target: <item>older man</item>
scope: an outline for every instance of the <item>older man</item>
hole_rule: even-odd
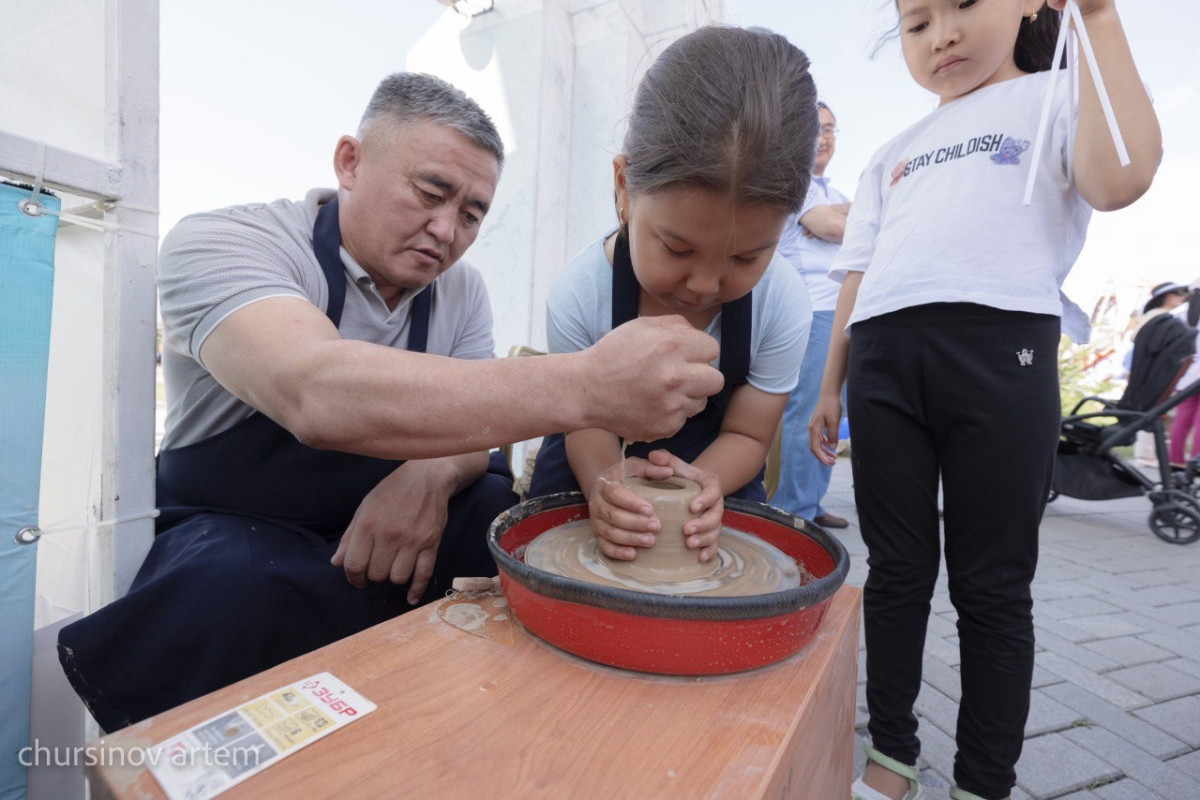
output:
[[[801,210],[787,225],[778,249],[801,274],[809,291],[813,307],[813,320],[806,352],[802,360],[799,382],[787,400],[782,423],[780,480],[772,504],[827,528],[847,528],[849,521],[825,510],[820,504],[829,484],[832,469],[816,460],[808,450],[808,424],[816,405],[832,329],[839,285],[828,277],[828,270],[840,248],[850,205],[849,199],[830,184],[824,173],[836,149],[836,119],[827,105],[819,101],[818,112],[820,122],[818,148],[808,192]]]
[[[492,201],[504,156],[499,136],[485,113],[462,93],[431,75],[397,74],[381,82],[354,136],[343,136],[334,151],[337,191],[314,190],[302,201],[239,206],[187,217],[165,238],[159,262],[169,416],[158,464],[159,534],[128,595],[61,631],[59,649],[64,670],[103,728],[113,730],[350,634],[443,594],[455,576],[495,574],[484,538],[489,521],[515,501],[508,475],[488,473],[488,447],[557,430],[610,425],[637,440],[672,432],[721,386],[714,341],[678,320],[624,327],[579,356],[492,361],[491,310],[481,275],[467,264],[452,267],[474,240]]]

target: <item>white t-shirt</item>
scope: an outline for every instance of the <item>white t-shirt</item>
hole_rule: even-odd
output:
[[[162,448],[170,448],[198,442],[229,428],[251,415],[254,410],[225,390],[205,368],[199,358],[201,346],[213,329],[234,311],[264,298],[284,296],[301,297],[324,311],[328,303],[328,284],[313,250],[312,235],[319,204],[335,196],[332,190],[311,190],[302,203],[287,200],[225,208],[186,217],[163,239],[159,267],[160,310],[163,322],[163,369],[169,402]],[[471,266],[460,261],[434,280],[426,353],[469,359],[494,357],[491,306],[482,276]],[[411,291],[390,311],[367,273],[342,248],[341,253],[346,275],[346,292],[339,330],[342,337],[404,349],[408,340]]]
[[[850,202],[849,198],[831,185],[828,178],[813,175],[803,205],[797,214],[789,217],[777,249],[800,273],[808,289],[814,311],[834,311],[840,288],[839,282],[831,279],[828,273],[841,245],[816,237],[811,238],[804,235],[800,219],[816,207],[834,205]]]
[[[811,305],[804,284],[788,262],[776,254],[753,291],[752,309],[751,354],[748,382],[761,391],[773,394],[787,394],[795,387],[811,324]],[[547,334],[549,351],[553,353],[573,352],[589,347],[611,330],[612,270],[601,239],[585,248],[564,267],[551,288],[547,300]],[[705,331],[719,341],[722,314],[719,310]],[[712,364],[719,367],[719,358]]]
[[[1058,81],[1030,207],[1021,205],[1050,72],[1040,72],[989,85],[942,106],[879,149],[864,172],[848,220],[844,242],[829,275],[839,281],[850,271],[865,271],[849,325],[903,308],[935,302],[970,302],[1002,309],[1063,316],[1063,329],[1076,341],[1088,340],[1088,318],[1059,291],[1082,247],[1091,210],[1067,176],[1069,102],[1065,79]]]

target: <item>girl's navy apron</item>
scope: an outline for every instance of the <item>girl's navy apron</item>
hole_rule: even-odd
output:
[[[329,561],[361,501],[384,478],[404,462],[309,448],[264,414],[256,413],[232,428],[200,442],[160,452],[157,464],[158,535],[127,595],[60,631],[59,656],[68,677],[104,730],[115,730],[386,620],[412,607],[406,600],[407,587],[384,582],[357,589]],[[452,498],[434,572],[423,602],[445,594],[454,576],[495,574],[495,568],[486,546],[486,529],[494,517],[517,502],[506,465],[494,459],[487,475]],[[330,290],[327,315],[336,327],[340,322],[346,288],[336,197],[320,208],[314,228],[314,249]],[[432,284],[412,299],[408,350],[426,351]]]
[[[719,366],[725,380],[723,391],[710,397],[704,409],[689,419],[674,436],[652,442],[629,443],[625,454],[644,458],[654,449],[664,449],[691,464],[717,437],[733,390],[746,382],[750,366],[750,349],[752,325],[752,292],[721,307],[721,336]],[[542,439],[531,480],[530,497],[580,489],[567,460],[564,434],[555,434]],[[640,289],[632,265],[628,243],[624,236],[618,235],[614,251],[611,323],[614,328],[637,317]],[[763,502],[767,500],[761,472],[747,484],[726,496]]]

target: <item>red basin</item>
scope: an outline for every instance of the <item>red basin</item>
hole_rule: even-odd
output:
[[[589,516],[581,493],[571,492],[528,500],[498,517],[489,529],[488,544],[499,568],[501,586],[515,616],[532,633],[563,650],[602,664],[645,672],[676,675],[707,675],[737,672],[774,663],[800,650],[813,636],[835,591],[843,584],[850,564],[848,554],[839,541],[812,523],[761,503],[730,499],[725,502],[724,525],[760,537],[797,561],[815,579],[795,589],[746,597],[662,596],[588,583],[539,570],[523,563],[524,547],[542,533],[561,524]]]

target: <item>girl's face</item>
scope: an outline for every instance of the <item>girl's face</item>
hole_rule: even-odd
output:
[[[897,0],[902,48],[907,67],[918,84],[939,96],[943,105],[984,86],[1017,77],[1023,74],[1014,61],[1014,48],[1022,18],[1040,10],[1043,0]]]
[[[774,253],[788,215],[786,209],[758,204],[741,204],[716,191],[685,185],[675,185],[646,194],[630,196],[624,184],[624,156],[615,159],[617,206],[625,210],[633,268],[642,290],[640,312],[645,315],[682,314],[699,326],[705,326],[720,305],[737,299],[748,293],[762,277]]]

